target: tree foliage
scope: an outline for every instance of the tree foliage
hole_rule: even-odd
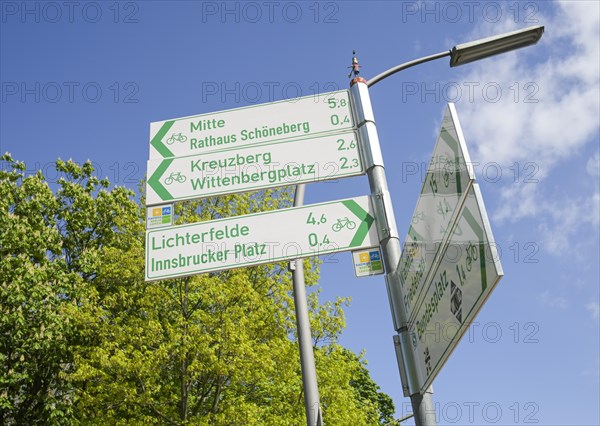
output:
[[[107,192],[108,183],[92,176],[93,168],[89,162],[80,167],[72,162],[56,161],[56,169],[61,174],[55,194],[40,172],[25,177],[25,166],[6,154],[1,158],[7,167],[0,171],[0,308],[0,418],[6,423],[43,424],[48,422],[63,423],[73,416],[74,390],[67,377],[74,370],[72,349],[79,332],[75,314],[85,306],[90,286],[85,284],[94,280],[97,267],[101,262],[100,251],[104,246],[121,247],[120,235],[133,224],[139,224],[137,206],[131,202],[131,192],[120,187]]]
[[[0,171],[0,391],[0,422],[7,424],[52,424],[295,425],[304,423],[304,408],[290,275],[285,262],[153,282],[144,282],[144,208],[135,201],[133,192],[94,177],[91,162],[81,165],[60,160],[55,164],[61,176],[53,190],[41,173],[25,177],[25,166],[6,155],[2,158],[7,167]],[[318,377],[325,422],[331,425],[369,425],[390,424],[394,406],[371,379],[362,359],[336,342],[345,325],[343,309],[350,301],[342,298],[321,304],[316,290],[308,295]],[[176,204],[176,215],[182,224],[290,206],[292,193],[289,188],[228,196]],[[315,286],[320,272],[316,259],[306,259],[305,264],[307,286]]]

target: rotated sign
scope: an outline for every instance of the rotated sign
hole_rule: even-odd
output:
[[[444,248],[440,262],[436,267],[424,292],[423,302],[414,309],[413,320],[409,322],[409,332],[411,336],[420,374],[421,392],[425,391],[439,372],[502,276],[503,272],[478,184],[474,183],[469,190],[448,244]]]
[[[401,258],[396,271],[400,280],[404,305],[408,319],[413,316],[414,307],[422,302],[427,281],[432,272],[432,267],[440,256],[445,242],[450,236],[449,230],[457,220],[460,209],[466,198],[467,193],[475,179],[468,151],[453,103],[449,104],[443,118],[441,128],[420,194],[403,247]]]

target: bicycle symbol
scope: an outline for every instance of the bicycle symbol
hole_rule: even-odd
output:
[[[454,176],[456,166],[454,162],[450,160],[446,160],[446,161],[443,167],[443,178],[444,184],[446,188],[448,187],[450,182],[450,178]]]
[[[346,227],[350,230],[354,229],[356,227],[356,223],[355,222],[351,220],[347,217],[342,218],[338,218],[336,223],[334,223],[332,227],[333,231],[338,232],[345,227]]]
[[[454,231],[454,235],[459,236],[461,236],[463,233],[461,228],[460,225],[457,225]],[[445,229],[443,225],[440,225],[440,234],[443,235],[447,230],[450,226],[450,223]]]
[[[175,181],[182,183],[186,181],[186,177],[180,172],[173,172],[166,178],[165,178],[164,182],[166,185],[170,185]]]
[[[179,134],[172,134],[172,136],[166,140],[166,143],[170,145],[174,143],[176,141],[183,143],[186,141],[187,141],[187,137],[180,132]]]
[[[441,200],[438,204],[437,211],[437,213],[442,215],[445,220],[445,218],[446,214],[452,211],[452,207],[451,206],[447,201],[445,197],[443,200],[443,206]]]
[[[471,243],[470,242],[466,250],[467,254],[466,262],[466,266],[468,271],[471,271],[472,263],[473,261],[477,260],[477,248]]]
[[[416,225],[417,224],[421,221],[425,219],[425,216],[423,211],[421,211],[413,216],[412,221],[411,219],[412,224]]]

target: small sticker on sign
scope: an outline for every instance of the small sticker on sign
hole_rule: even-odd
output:
[[[169,226],[173,224],[173,204],[168,205],[148,207],[147,210],[147,229],[158,228],[158,227]]]
[[[354,251],[352,252],[355,274],[358,277],[377,275],[384,273],[384,269],[381,256],[380,247],[374,247],[366,249]]]

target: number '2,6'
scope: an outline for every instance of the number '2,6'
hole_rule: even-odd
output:
[[[354,139],[351,139],[349,143],[344,139],[341,138],[337,140],[338,147],[338,151],[343,151],[350,150],[356,148],[356,143]]]

